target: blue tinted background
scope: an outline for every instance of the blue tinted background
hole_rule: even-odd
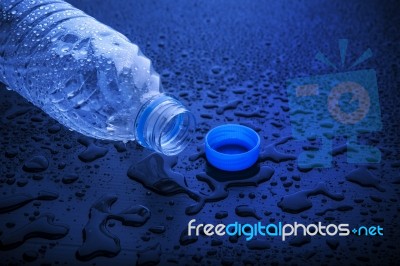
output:
[[[399,169],[399,84],[400,24],[399,5],[394,1],[123,1],[71,1],[70,3],[126,35],[153,61],[154,67],[161,75],[164,89],[177,97],[192,110],[198,120],[198,127],[193,144],[177,158],[164,159],[155,155],[141,162],[149,153],[133,143],[123,144],[87,139],[63,127],[15,93],[2,87],[0,91],[1,135],[1,174],[2,210],[0,222],[1,257],[6,264],[28,262],[62,264],[83,263],[82,258],[101,265],[120,264],[237,264],[336,264],[343,263],[396,264],[398,255]],[[356,69],[376,69],[382,118],[382,131],[360,135],[360,141],[380,148],[383,160],[378,164],[347,164],[344,137],[334,137],[333,167],[322,169],[298,169],[296,159],[299,153],[319,146],[318,140],[302,141],[287,139],[291,134],[288,98],[286,87],[286,79],[334,73],[336,71],[313,59],[319,50],[336,63],[341,62],[336,41],[341,38],[350,39],[346,62],[350,64],[369,46],[375,55]],[[384,237],[336,237],[290,238],[286,243],[277,238],[263,238],[248,244],[244,238],[208,237],[189,238],[185,236],[186,224],[193,218],[202,223],[261,222],[346,223],[353,225],[381,225],[384,229]],[[262,155],[257,165],[243,173],[227,175],[207,166],[201,148],[204,136],[211,127],[227,123],[241,123],[258,130],[262,140]],[[84,236],[82,232],[89,220],[89,212],[95,230],[105,217],[118,218],[108,220],[92,241],[84,246],[92,256],[84,258],[75,255],[82,248]],[[327,187],[322,194],[312,195],[317,186]],[[143,204],[151,213],[149,219],[142,225],[149,213],[143,208],[128,209]],[[126,217],[119,213],[127,210],[141,215]],[[288,197],[298,204],[288,206],[281,197]],[[21,227],[38,220],[42,222],[21,231]],[[101,204],[93,205],[101,199],[108,199]],[[19,246],[4,244],[21,242]],[[106,208],[115,199],[110,211]],[[52,215],[57,228],[51,225]],[[24,238],[36,236],[24,242]]]

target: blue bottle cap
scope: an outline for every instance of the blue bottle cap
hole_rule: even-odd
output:
[[[254,130],[248,127],[236,124],[226,124],[214,128],[208,132],[205,138],[205,152],[208,162],[216,168],[227,171],[238,171],[246,169],[253,165],[257,161],[260,150],[260,137]]]

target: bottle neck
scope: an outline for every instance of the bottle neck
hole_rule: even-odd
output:
[[[144,104],[139,112],[135,122],[135,131],[136,139],[140,145],[160,153],[167,155],[176,155],[186,148],[192,139],[195,128],[195,120],[193,115],[177,100],[164,94],[157,95]]]

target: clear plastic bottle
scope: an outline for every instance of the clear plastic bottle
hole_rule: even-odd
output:
[[[183,150],[191,139],[195,126],[194,117],[178,100],[163,94],[159,76],[152,68],[151,61],[142,54],[137,46],[120,33],[103,24],[67,3],[60,0],[0,0],[0,81],[23,96],[55,119],[69,128],[85,135],[100,139],[119,140],[125,141],[136,140],[143,146],[167,155],[174,155]]]

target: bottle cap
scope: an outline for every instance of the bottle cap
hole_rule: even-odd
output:
[[[227,171],[238,171],[246,169],[253,165],[257,161],[260,150],[260,137],[254,130],[248,127],[236,124],[226,124],[214,128],[208,132],[205,138],[205,152],[208,162],[216,168]]]

